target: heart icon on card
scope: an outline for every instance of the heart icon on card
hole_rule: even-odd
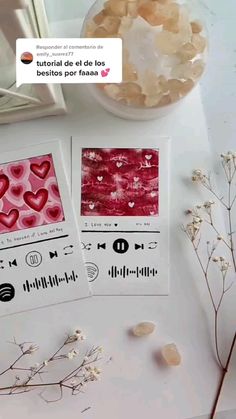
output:
[[[145,159],[147,160],[151,160],[152,159],[152,155],[145,155]]]
[[[102,182],[103,178],[103,176],[97,176],[97,180],[100,182]]]
[[[15,209],[11,209],[8,214],[1,212],[0,215],[0,223],[4,225],[5,227],[9,228],[13,227],[17,220],[18,220],[19,216],[19,211]]]
[[[89,207],[92,211],[94,209],[95,205],[96,204],[92,203],[90,205],[89,203]]]
[[[135,204],[134,202],[129,202],[128,205],[130,208],[133,208]]]
[[[10,171],[12,176],[17,179],[21,178],[24,175],[25,167],[23,164],[17,164],[19,165],[14,165],[10,167]]]
[[[44,161],[40,164],[38,164],[32,163],[30,166],[31,171],[38,177],[42,179],[45,179],[50,169],[51,165],[49,161]]]
[[[110,68],[108,68],[106,69],[101,71],[101,76],[103,77],[107,77],[110,71]]]
[[[46,210],[46,214],[50,220],[54,220],[52,221],[58,220],[62,212],[61,207],[58,205],[52,205],[54,206],[47,207]]]
[[[3,174],[1,175],[0,176],[0,199],[4,196],[9,187],[9,180],[7,176]]]
[[[28,215],[22,217],[21,221],[23,225],[27,228],[30,228],[37,225],[37,221],[38,221],[36,213],[35,215],[30,215],[26,216]]]
[[[45,189],[40,189],[35,193],[29,191],[24,194],[24,200],[27,205],[34,210],[38,212],[40,212],[44,207],[48,199],[48,191]]]
[[[21,185],[13,185],[10,189],[11,192],[14,197],[18,198],[23,192],[23,186]]]
[[[116,165],[118,168],[122,167],[123,163],[121,162],[117,162]]]
[[[59,189],[57,184],[52,184],[51,187],[51,189],[53,193],[56,197],[60,197]]]

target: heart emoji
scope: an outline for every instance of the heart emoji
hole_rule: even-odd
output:
[[[138,182],[139,181],[139,177],[134,177],[134,182]]]
[[[3,174],[1,175],[0,176],[0,199],[4,196],[9,187],[9,180],[7,176]]]
[[[51,165],[49,161],[44,161],[40,164],[33,164],[33,162],[30,166],[31,171],[38,177],[41,179],[45,179],[50,169]]]
[[[25,168],[23,164],[20,164],[16,165],[12,165],[10,168],[10,172],[13,177],[17,179],[22,178],[24,174]]]
[[[8,214],[1,212],[0,215],[0,223],[4,225],[6,227],[10,229],[11,228],[12,228],[18,219],[19,217],[19,211],[15,209],[11,209]]]
[[[97,176],[97,180],[100,182],[102,182],[103,178],[103,176]]]
[[[55,221],[59,219],[62,213],[62,211],[61,206],[57,205],[52,205],[54,206],[47,207],[46,210],[46,215],[47,215],[49,219]]]
[[[29,191],[24,193],[24,200],[27,205],[34,210],[38,212],[40,212],[44,207],[48,199],[48,191],[45,189],[40,189],[35,193]]]
[[[134,202],[129,202],[128,205],[130,208],[133,208],[135,204]]]
[[[152,155],[145,155],[145,159],[147,160],[151,160],[152,159]]]
[[[123,164],[122,162],[117,162],[116,165],[119,169]]]
[[[94,209],[95,205],[96,204],[92,203],[90,205],[89,203],[89,207],[92,211]]]
[[[110,71],[110,68],[105,69],[107,70],[102,70],[101,73],[102,78],[103,77],[107,77]]]

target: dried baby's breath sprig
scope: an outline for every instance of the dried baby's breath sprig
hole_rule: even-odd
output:
[[[70,347],[76,343],[77,345],[86,339],[81,330],[76,330],[72,335],[68,335],[62,344],[53,355],[40,363],[36,363],[32,366],[26,367],[22,365],[28,355],[32,355],[39,350],[39,346],[32,343],[17,343],[15,339],[12,343],[18,347],[20,354],[12,364],[0,373],[0,377],[8,375],[16,374],[13,378],[13,383],[9,386],[0,386],[0,396],[16,395],[29,392],[35,390],[41,390],[40,397],[48,403],[58,401],[62,399],[65,390],[70,390],[72,395],[76,395],[84,391],[88,383],[99,380],[101,373],[101,369],[97,366],[97,362],[101,359],[102,346],[93,347],[89,350],[81,357],[79,347]],[[74,363],[77,358],[77,365],[71,366],[71,371],[55,381],[43,382],[43,375],[49,372],[45,369],[57,361],[64,360],[68,360]],[[45,392],[50,388],[56,388],[58,391],[58,396],[54,399],[49,399],[44,396]]]
[[[222,154],[220,159],[227,185],[226,195],[221,197],[212,185],[211,176],[200,169],[194,170],[192,174],[192,181],[201,185],[213,195],[215,201],[209,200],[200,205],[196,205],[193,209],[188,209],[185,214],[192,219],[183,228],[192,245],[203,274],[206,283],[214,313],[214,335],[216,358],[221,369],[222,373],[220,383],[214,403],[210,419],[214,419],[225,377],[228,371],[234,348],[236,344],[236,331],[235,333],[230,348],[226,363],[224,363],[220,355],[218,321],[221,307],[226,293],[230,290],[236,279],[236,256],[234,238],[235,231],[233,231],[232,214],[236,200],[236,152],[229,152]],[[224,236],[218,229],[214,219],[214,207],[217,201],[226,212],[228,221],[228,232]],[[215,241],[211,243],[210,240],[206,240],[207,248],[207,257],[206,262],[200,255],[199,247],[203,240],[203,225],[208,224],[216,235]],[[222,285],[220,295],[216,298],[210,282],[210,269],[212,263],[217,267]],[[231,262],[225,256],[216,254],[220,242],[231,255]],[[235,278],[232,282],[228,283],[228,277],[230,273]]]

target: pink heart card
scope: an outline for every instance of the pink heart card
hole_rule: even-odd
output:
[[[1,154],[0,163],[0,315],[7,314],[89,296],[90,291],[80,245],[79,235],[65,175],[59,142],[54,142],[12,152]]]

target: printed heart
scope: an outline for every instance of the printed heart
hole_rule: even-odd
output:
[[[1,212],[0,215],[0,223],[4,225],[6,227],[10,229],[11,228],[12,228],[18,219],[19,217],[19,211],[15,209],[11,209],[8,214]]]
[[[23,176],[24,172],[24,165],[20,164],[16,165],[14,165],[10,167],[10,171],[13,177],[17,179],[21,178]]]
[[[139,177],[134,177],[134,182],[138,182],[139,181]]]
[[[151,197],[155,197],[156,196],[156,192],[152,191],[154,192],[151,192]]]
[[[135,204],[134,202],[129,202],[128,205],[130,208],[133,208]]]
[[[57,220],[60,216],[62,211],[61,212],[61,207],[57,205],[53,205],[55,206],[49,207],[46,209],[46,213],[49,218],[53,220]]]
[[[37,216],[35,215],[28,215],[30,216],[25,216],[21,218],[21,221],[22,223],[25,227],[30,228],[36,225],[37,223]]]
[[[89,207],[92,211],[94,209],[95,205],[96,204],[91,203],[93,204],[89,204]]]
[[[151,160],[152,159],[152,155],[145,155],[145,159],[147,160]]]
[[[54,195],[58,197],[60,197],[59,189],[57,184],[52,184],[51,187],[51,189]]]
[[[153,215],[155,215],[155,213],[156,212],[152,211],[150,213],[151,217]]]
[[[3,174],[1,175],[0,176],[0,199],[4,196],[9,187],[9,180],[7,176]]]
[[[38,177],[42,179],[45,179],[50,169],[51,165],[49,161],[44,161],[40,164],[35,164],[32,163],[30,166],[31,171]]]
[[[117,162],[116,165],[119,169],[123,164],[122,162]]]
[[[15,186],[11,186],[10,190],[12,194],[13,195],[18,198],[23,192],[23,186],[21,185],[13,185]]]
[[[103,176],[97,176],[97,179],[100,183],[103,179]]]
[[[27,205],[34,210],[38,212],[40,212],[44,207],[47,202],[48,198],[48,191],[45,189],[40,189],[35,193],[29,191],[24,193],[24,200]]]

